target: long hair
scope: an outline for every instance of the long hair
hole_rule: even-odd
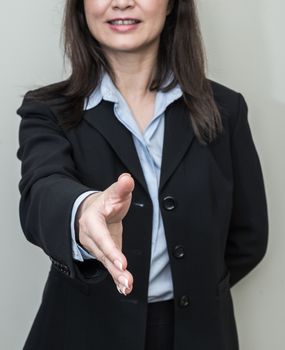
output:
[[[198,140],[203,144],[210,142],[215,139],[222,130],[222,122],[220,113],[214,99],[210,81],[206,78],[205,63],[205,57],[195,1],[191,0],[169,0],[169,13],[166,18],[164,27],[161,34],[157,60],[156,72],[149,87],[149,91],[170,91],[178,82],[183,92],[183,99],[188,109],[194,132]],[[59,97],[58,101],[63,101],[60,106],[61,114],[61,123],[63,127],[68,128],[76,126],[82,119],[85,102],[100,82],[102,71],[106,71],[115,83],[115,74],[105,56],[99,42],[92,36],[87,25],[84,10],[84,2],[80,0],[66,0],[63,29],[64,39],[64,51],[71,64],[71,74],[67,80],[57,83],[29,92],[28,97],[35,99],[47,100]],[[173,72],[173,79],[165,86],[165,82],[171,71]]]

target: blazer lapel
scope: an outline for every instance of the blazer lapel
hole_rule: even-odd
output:
[[[189,117],[189,113],[187,108],[182,98],[180,98],[168,106],[165,113],[165,127],[163,151],[162,158],[160,182],[159,189],[159,193],[163,187],[166,183],[169,178],[173,173],[178,165],[182,160],[183,157],[187,150],[190,146],[193,140],[194,136],[194,132]]]
[[[97,129],[108,142],[114,151],[129,171],[132,176],[137,180],[148,194],[147,184],[144,177],[143,172],[135,147],[131,133],[118,121],[114,114],[113,107],[113,102],[102,100],[95,108],[85,111],[84,118],[87,122]],[[194,135],[193,129],[188,115],[188,111],[181,97],[168,106],[165,112],[165,124],[164,141],[162,159],[159,192],[163,187],[178,165],[181,161],[185,153],[192,143]]]
[[[113,108],[114,104],[113,102],[102,100],[95,108],[85,111],[84,118],[87,122],[97,129],[108,142],[114,151],[129,171],[132,176],[137,180],[147,193],[149,192],[145,180],[142,169],[135,147],[131,133],[120,123],[114,114]]]

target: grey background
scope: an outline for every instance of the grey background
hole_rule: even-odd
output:
[[[285,305],[284,301],[285,289],[284,267],[285,227],[283,218],[285,211],[284,195],[285,107],[284,81],[285,75],[284,21],[285,5],[283,0],[200,0],[198,2],[203,33],[208,55],[210,77],[243,93],[249,105],[249,119],[253,135],[262,165],[268,201],[270,225],[270,237],[267,255],[257,268],[232,289],[241,350],[278,350],[284,348],[285,338]],[[60,80],[65,76],[60,45],[60,31],[63,0],[29,0],[27,1],[1,1],[0,22],[0,39],[1,45],[0,68],[1,115],[0,122],[0,204],[1,232],[0,271],[1,277],[0,300],[0,349],[15,350],[22,348],[38,308],[49,267],[49,259],[41,250],[26,241],[19,226],[18,211],[19,196],[17,187],[20,176],[20,165],[15,156],[18,145],[17,137],[19,118],[15,113],[26,90]]]

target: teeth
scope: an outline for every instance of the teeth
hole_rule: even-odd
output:
[[[110,21],[111,24],[120,25],[126,25],[135,24],[136,22],[136,20],[117,20],[113,21]]]

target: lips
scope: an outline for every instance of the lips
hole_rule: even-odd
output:
[[[112,23],[120,21],[121,22],[127,21],[131,21],[135,23],[139,23],[142,22],[138,19],[134,18],[114,18],[112,19],[107,21],[107,22],[112,24]]]

